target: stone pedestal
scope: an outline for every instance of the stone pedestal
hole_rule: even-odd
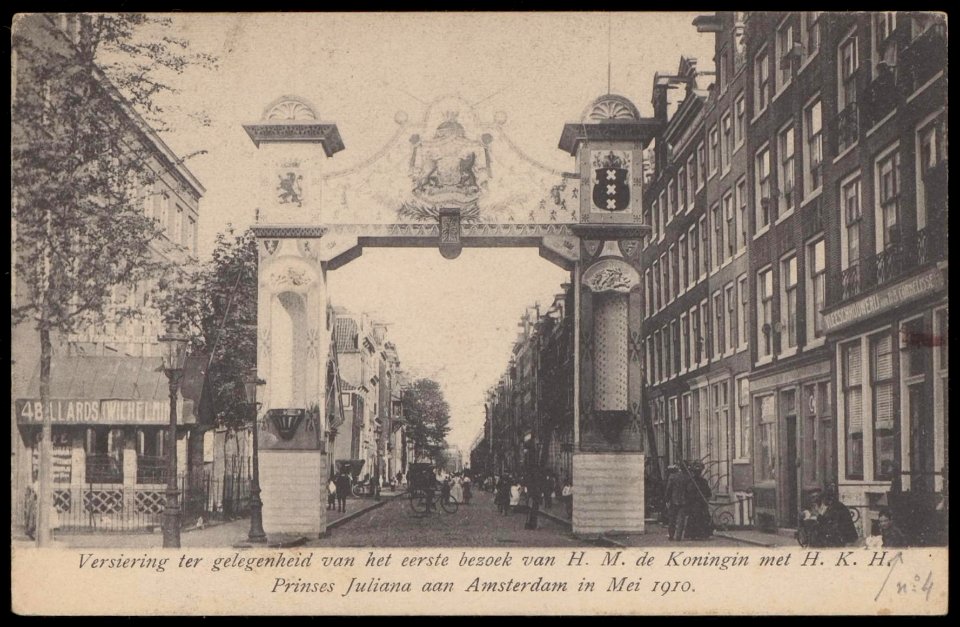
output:
[[[326,532],[326,456],[319,450],[260,450],[259,456],[261,495],[263,503],[263,526],[269,537],[278,534],[299,534],[313,539]]]
[[[572,530],[576,535],[597,537],[601,534],[632,533],[641,533],[645,532],[644,505],[644,469],[645,455],[641,453],[596,453],[576,452],[573,456],[574,489]]]

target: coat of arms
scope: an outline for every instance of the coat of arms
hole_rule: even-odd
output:
[[[278,175],[279,181],[277,188],[278,196],[278,200],[280,204],[294,204],[302,208],[303,196],[303,192],[302,188],[303,176],[292,171],[288,171],[283,174]]]
[[[625,211],[629,208],[630,200],[630,187],[629,183],[630,169],[629,155],[622,151],[610,151],[605,154],[597,150],[593,156],[594,173],[592,199],[596,210],[611,212],[620,212]]]
[[[469,139],[463,127],[457,120],[458,112],[446,112],[444,120],[437,128],[433,138],[424,140],[418,135],[413,135],[410,140],[413,147],[410,170],[413,185],[412,192],[416,200],[403,206],[400,213],[422,219],[437,218],[440,207],[460,208],[463,219],[471,219],[477,215],[476,202],[486,185],[490,172],[490,157],[489,146],[493,137],[484,133],[480,141]]]

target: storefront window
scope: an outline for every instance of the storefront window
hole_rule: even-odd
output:
[[[875,480],[891,480],[895,472],[897,436],[894,402],[894,390],[895,386],[893,364],[892,339],[888,332],[870,338],[871,382],[873,396],[874,470]]]
[[[845,425],[845,471],[848,479],[863,479],[863,442],[861,349],[859,340],[842,345],[842,372]]]
[[[123,479],[123,463],[124,435],[122,429],[111,429],[107,427],[91,427],[87,429],[85,445],[86,449],[86,483],[121,483]]]
[[[137,431],[137,483],[161,483],[165,482],[167,430],[161,428],[144,428]]]
[[[773,394],[756,398],[755,402],[756,414],[758,418],[757,429],[757,481],[763,481],[776,480],[776,466],[777,444],[775,434],[776,415]]]

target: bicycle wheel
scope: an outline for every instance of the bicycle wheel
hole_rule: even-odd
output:
[[[459,504],[452,496],[442,500],[441,506],[445,512],[449,514],[453,514],[457,512]]]
[[[357,497],[361,497],[363,494],[363,486],[360,484],[353,484],[351,491],[353,496]]]
[[[415,493],[411,495],[409,500],[410,506],[414,513],[421,514],[425,514],[427,510],[427,503],[426,498],[421,494]]]

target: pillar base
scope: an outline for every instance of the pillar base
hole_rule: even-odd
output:
[[[261,450],[259,452],[259,474],[261,491],[263,527],[269,538],[279,534],[298,534],[308,537],[315,537],[326,532],[326,456],[319,450]]]
[[[573,456],[573,484],[574,488],[572,530],[575,535],[590,536],[612,533],[645,533],[644,503],[644,471],[645,455],[641,453],[627,453],[621,452],[597,453],[575,452]]]

